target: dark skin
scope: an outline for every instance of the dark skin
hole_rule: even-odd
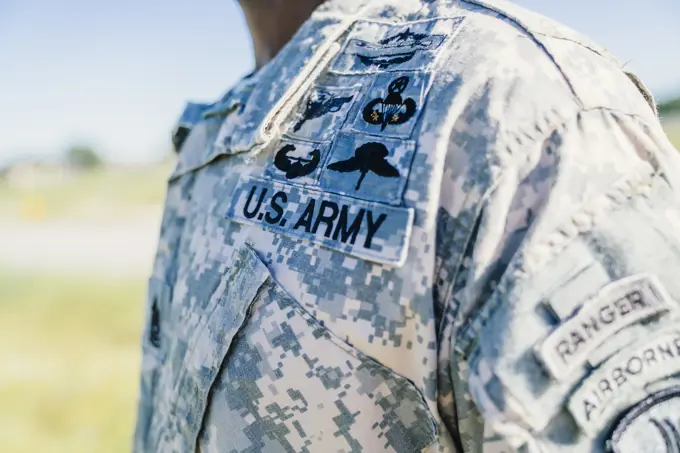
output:
[[[324,0],[239,0],[239,4],[243,12],[251,35],[257,70],[263,66],[271,60],[293,36],[302,24],[310,17],[312,13]]]

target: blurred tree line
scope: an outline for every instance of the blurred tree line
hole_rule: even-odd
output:
[[[102,166],[103,161],[97,152],[91,147],[84,145],[76,145],[69,148],[66,152],[66,163],[73,168],[85,170],[92,169]]]
[[[661,103],[658,107],[660,116],[675,114],[680,114],[680,98],[676,98],[678,99],[671,100],[667,102]]]

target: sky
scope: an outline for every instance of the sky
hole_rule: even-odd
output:
[[[186,101],[213,101],[253,67],[252,48],[243,17],[235,0],[122,0],[114,1],[68,0],[0,0],[0,164],[18,158],[59,155],[71,145],[91,145],[108,160],[118,162],[148,162],[166,155],[170,148],[170,132]],[[558,20],[585,34],[609,50],[643,79],[660,100],[680,94],[680,0],[516,0],[519,4]]]

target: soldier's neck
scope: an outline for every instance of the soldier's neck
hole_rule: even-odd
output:
[[[252,37],[256,66],[259,69],[272,59],[293,36],[301,25],[310,17],[312,13],[324,0],[238,0],[242,9]]]

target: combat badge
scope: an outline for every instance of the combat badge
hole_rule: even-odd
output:
[[[374,66],[380,69],[389,69],[391,66],[406,63],[415,57],[416,53],[421,50],[435,50],[441,45],[445,38],[445,35],[430,35],[422,33],[414,33],[409,29],[381,40],[376,44],[358,40],[354,42],[353,54],[357,56],[360,62],[364,65],[368,67]]]
[[[245,177],[240,180],[225,217],[238,222],[252,224],[272,231],[307,240],[369,261],[400,266],[405,262],[414,213],[413,208],[397,207],[374,203],[340,195],[253,177]]]
[[[672,453],[680,453],[680,387],[675,387],[658,392],[650,396],[635,407],[626,415],[622,419],[614,429],[607,443],[607,451],[613,453],[643,453],[647,452]]]
[[[331,66],[331,71],[338,73],[350,74],[421,69],[426,67],[433,61],[447,39],[455,35],[463,20],[462,17],[448,19],[438,19],[423,21],[418,21],[396,26],[389,24],[359,20],[345,46]]]

